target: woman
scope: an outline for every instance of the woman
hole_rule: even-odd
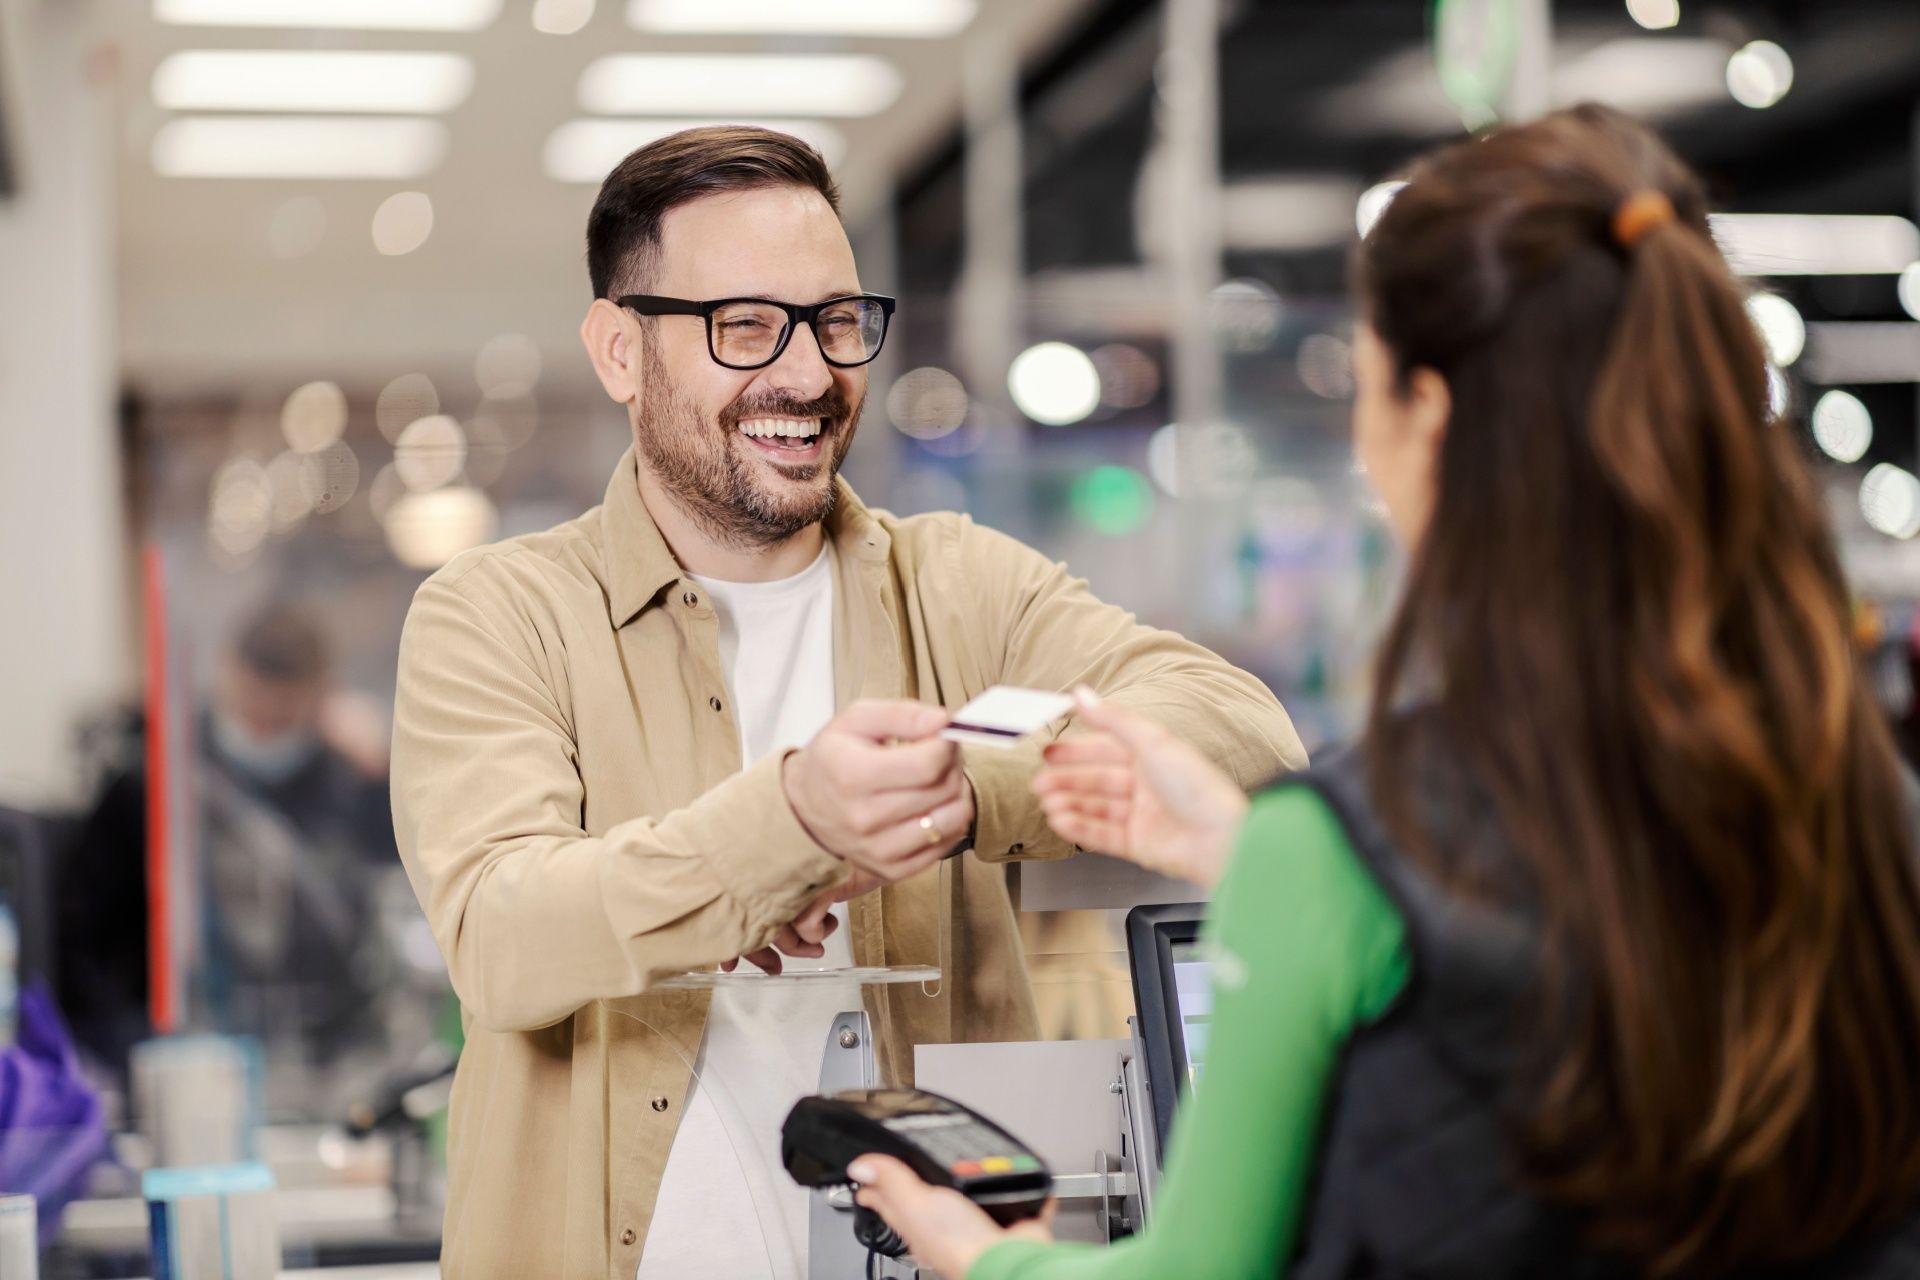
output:
[[[1920,1272],[1920,912],[1907,784],[1849,645],[1847,590],[1791,429],[1768,420],[1765,361],[1737,285],[1709,237],[1700,185],[1650,133],[1613,111],[1585,107],[1444,149],[1421,166],[1358,252],[1355,445],[1410,557],[1409,583],[1381,655],[1375,703],[1360,748],[1247,804],[1195,754],[1119,708],[1090,706],[1036,783],[1055,828],[1072,840],[1210,883],[1216,880],[1214,1017],[1205,1077],[1180,1120],[1153,1229],[1107,1251],[1048,1244],[1040,1223],[1003,1231],[967,1202],[876,1156],[857,1162],[861,1195],[949,1280],[1119,1280],[1123,1277],[1910,1276]]]

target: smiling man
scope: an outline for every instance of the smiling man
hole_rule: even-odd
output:
[[[807,145],[775,131],[732,127],[685,131],[635,152],[606,179],[588,224],[588,260],[595,295],[581,334],[605,392],[626,408],[634,439],[598,507],[556,529],[463,554],[416,595],[400,654],[392,785],[399,847],[463,1003],[468,1038],[453,1092],[443,1270],[450,1277],[804,1277],[808,1205],[778,1163],[778,1125],[795,1098],[813,1091],[832,1015],[865,1003],[886,1077],[909,1082],[915,1043],[1034,1038],[1033,1002],[1000,863],[1074,852],[1049,830],[1028,786],[1043,744],[965,751],[936,737],[952,709],[996,682],[1063,690],[1082,682],[1180,732],[1249,786],[1305,759],[1286,714],[1261,683],[1198,647],[1098,601],[1059,565],[956,514],[898,518],[865,508],[836,474],[851,445],[894,302],[862,290],[828,170]],[[757,970],[945,963],[937,994],[829,978],[774,984]],[[747,959],[739,979],[713,993],[659,988],[660,979]]]

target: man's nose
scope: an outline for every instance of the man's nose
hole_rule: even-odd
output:
[[[833,369],[825,360],[812,325],[803,323],[797,326],[782,354],[764,373],[771,390],[790,394],[806,401],[823,397],[833,384]]]

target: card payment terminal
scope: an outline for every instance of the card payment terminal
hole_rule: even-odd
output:
[[[859,1155],[871,1152],[898,1158],[930,1184],[957,1189],[1004,1226],[1039,1215],[1052,1189],[1052,1176],[1042,1161],[1019,1141],[977,1113],[943,1096],[910,1089],[860,1089],[800,1099],[789,1114],[782,1129],[782,1158],[788,1171],[803,1187],[824,1188],[850,1183],[846,1166]],[[854,1231],[863,1244],[895,1257],[905,1250],[877,1218],[864,1209],[856,1211]]]

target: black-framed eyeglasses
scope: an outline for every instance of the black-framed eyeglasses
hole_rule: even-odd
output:
[[[718,364],[737,371],[764,368],[780,358],[799,322],[811,325],[824,361],[838,368],[854,368],[869,363],[879,355],[896,303],[895,298],[873,294],[841,296],[810,305],[799,305],[758,298],[731,298],[700,302],[652,295],[626,295],[617,299],[618,305],[645,316],[676,315],[698,316],[704,319],[710,356]]]

